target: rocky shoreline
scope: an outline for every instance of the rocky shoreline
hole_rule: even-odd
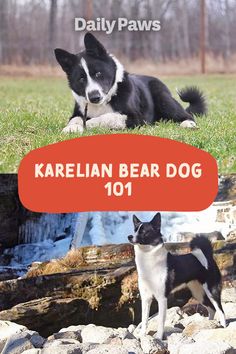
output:
[[[183,307],[173,307],[168,309],[165,327],[164,341],[155,338],[155,333],[157,326],[157,316],[155,316],[149,321],[148,328],[148,334],[145,336],[140,336],[139,327],[132,324],[125,328],[115,328],[93,325],[95,324],[69,326],[61,329],[57,332],[47,337],[44,337],[24,326],[7,321],[0,321],[0,350],[2,354],[50,354],[54,353],[61,354],[106,354],[104,353],[116,354],[195,354],[199,352],[206,354],[236,354],[236,314],[235,289],[231,288],[223,291],[223,299],[228,301],[223,301],[223,306],[227,319],[227,328],[221,328],[217,319],[209,320],[204,316],[205,312],[204,307],[191,301]]]
[[[140,311],[141,307],[137,281],[137,274],[134,261],[133,247],[129,244],[120,244],[118,245],[94,246],[84,247],[71,251],[62,259],[33,265],[25,277],[0,282],[0,320],[12,321],[25,326],[31,330],[37,331],[41,335],[46,337],[58,331],[63,327],[73,325],[86,325],[92,323],[102,326],[117,327],[128,327],[130,323],[137,325],[141,319]],[[215,258],[223,276],[223,288],[232,288],[236,278],[235,274],[236,264],[236,242],[231,237],[231,241],[217,240],[213,242]],[[181,306],[187,303],[191,295],[188,290],[181,290],[168,298],[168,307]],[[172,252],[185,254],[188,250],[189,243],[171,243],[165,246]],[[157,312],[157,305],[154,300],[151,310],[151,314]]]

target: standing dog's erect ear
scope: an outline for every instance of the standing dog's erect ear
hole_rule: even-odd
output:
[[[141,222],[136,216],[137,215],[133,215],[133,219],[134,229],[137,229]]]
[[[151,223],[154,229],[156,230],[160,230],[161,226],[161,214],[158,212],[153,218],[151,221]]]
[[[70,73],[73,67],[76,63],[77,62],[77,58],[76,55],[70,53],[65,50],[58,48],[57,47],[54,51],[56,58],[58,62],[66,73]]]
[[[87,54],[92,56],[99,57],[106,55],[107,55],[107,52],[103,45],[97,40],[93,34],[89,33],[87,33],[84,38],[84,43],[86,50]]]

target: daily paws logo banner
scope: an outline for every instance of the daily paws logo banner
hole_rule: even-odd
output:
[[[19,189],[19,194],[21,201],[26,208],[38,212],[68,212],[91,211],[146,210],[199,211],[208,207],[214,201],[218,188],[217,165],[215,159],[208,153],[189,145],[171,140],[158,137],[124,134],[82,137],[54,144],[31,151],[21,162],[18,173]]]

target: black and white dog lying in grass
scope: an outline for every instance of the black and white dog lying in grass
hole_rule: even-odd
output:
[[[195,87],[186,88],[178,93],[182,101],[190,103],[186,110],[173,98],[168,88],[158,79],[153,77],[129,74],[124,69],[121,63],[112,55],[108,53],[104,47],[91,33],[87,33],[84,38],[85,50],[78,54],[72,54],[62,49],[55,49],[55,55],[58,62],[67,75],[69,85],[75,100],[75,104],[74,111],[67,126],[62,130],[65,132],[83,132],[83,118],[86,110],[86,115],[88,119],[87,128],[92,128],[96,126],[107,127],[113,129],[118,129],[133,128],[140,125],[147,124],[151,124],[161,120],[170,120],[180,123],[181,126],[191,128],[197,127],[194,119],[194,115],[201,115],[206,113],[206,106],[203,94]]]
[[[218,267],[213,257],[213,252],[211,244],[209,240],[202,236],[198,236],[193,239],[190,244],[191,253],[183,255],[175,255],[170,253],[166,250],[161,232],[161,216],[158,212],[150,222],[141,222],[134,214],[133,219],[135,236],[128,236],[128,240],[134,245],[136,266],[137,266],[139,289],[141,295],[142,305],[142,321],[141,334],[145,335],[147,326],[150,308],[153,297],[158,301],[159,313],[157,336],[162,340],[167,307],[167,298],[170,293],[178,290],[184,287],[188,287],[191,291],[194,298],[207,307],[209,314],[209,319],[213,319],[216,311],[217,312],[221,325],[226,326],[225,316],[221,304],[221,275]]]

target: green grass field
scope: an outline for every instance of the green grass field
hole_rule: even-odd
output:
[[[17,172],[20,160],[31,150],[52,143],[76,137],[78,134],[65,135],[60,132],[66,124],[73,108],[73,99],[67,85],[66,79],[58,78],[11,78],[1,77],[0,82],[0,173]],[[218,161],[220,173],[236,172],[236,141],[235,137],[236,127],[236,93],[235,88],[236,76],[214,76],[170,77],[162,79],[169,87],[175,96],[175,87],[181,88],[187,85],[197,85],[206,93],[209,104],[209,112],[207,117],[197,118],[198,130],[190,130],[184,129],[173,123],[158,123],[153,126],[147,126],[127,131],[128,133],[146,134],[169,138],[184,142],[205,150],[212,154]],[[111,133],[111,131],[98,128],[85,133],[87,135]]]

